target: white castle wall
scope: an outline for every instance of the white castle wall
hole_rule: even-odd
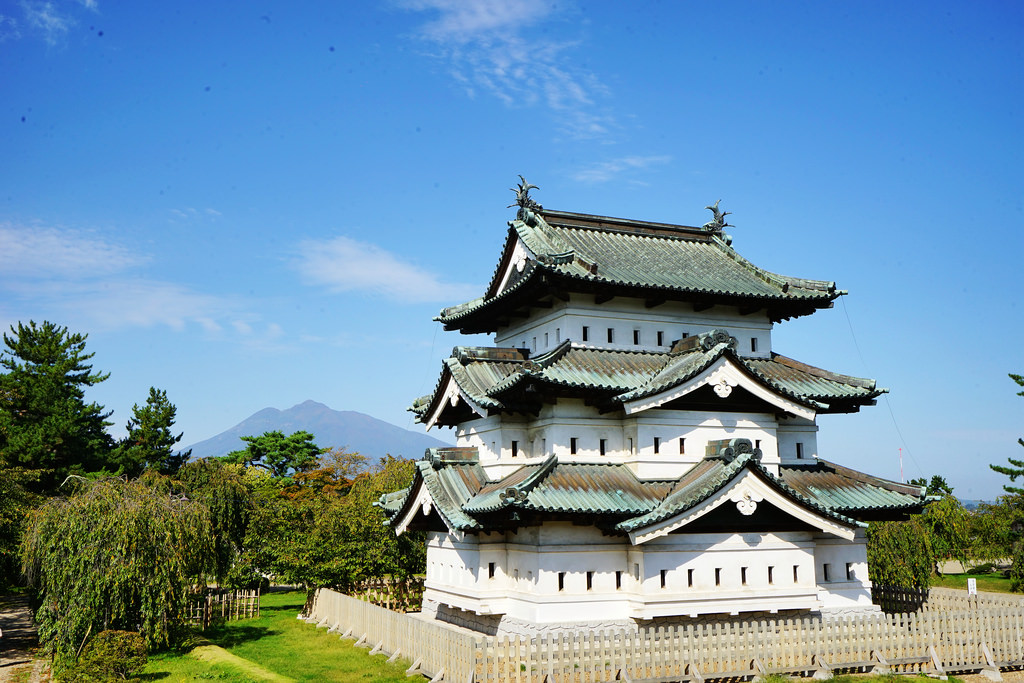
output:
[[[499,330],[495,337],[495,345],[529,349],[533,356],[550,350],[566,339],[589,347],[622,350],[668,351],[674,341],[718,328],[726,329],[738,342],[737,352],[744,357],[770,357],[772,324],[763,311],[748,315],[741,315],[736,307],[718,306],[695,313],[691,304],[670,302],[648,309],[641,299],[618,297],[601,304],[594,304],[594,296],[573,294],[568,303],[556,299],[551,310],[538,312],[522,322]],[[613,341],[607,340],[610,328]],[[588,330],[584,339],[584,326]]]
[[[524,465],[540,461],[554,453],[561,462],[611,462],[627,464],[640,479],[677,478],[703,457],[708,442],[721,439],[746,438],[762,451],[762,462],[769,471],[777,475],[781,449],[788,449],[795,455],[798,440],[807,460],[816,456],[816,426],[810,421],[787,421],[785,431],[772,413],[726,413],[653,409],[630,415],[602,414],[580,400],[564,399],[557,404],[545,406],[538,417],[509,416],[481,418],[462,423],[456,430],[457,446],[478,447],[482,465],[490,478],[497,479]],[[577,449],[573,454],[573,438]]]
[[[550,522],[514,533],[471,536],[458,540],[447,534],[431,533],[428,542],[425,602],[482,616],[481,624],[494,624],[497,617],[538,625],[571,622],[617,623],[677,616],[696,618],[702,615],[795,610],[829,610],[871,609],[863,533],[852,543],[809,532],[688,534],[671,534],[634,547],[624,537],[606,536],[596,529],[558,522]],[[826,563],[832,573],[826,581],[822,573]]]

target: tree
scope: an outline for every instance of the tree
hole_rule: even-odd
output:
[[[929,481],[924,478],[916,478],[911,480],[909,484],[926,487],[926,495],[931,496],[943,496],[952,495],[953,489],[941,475],[933,475]]]
[[[213,545],[213,564],[211,568],[220,583],[227,577],[241,552],[250,515],[251,503],[251,487],[247,484],[243,467],[213,459],[201,459],[185,464],[178,472],[179,485],[185,496],[206,506],[209,512]]]
[[[120,469],[120,473],[132,477],[138,476],[144,469],[154,469],[163,474],[175,474],[191,455],[191,450],[174,453],[174,447],[182,439],[183,433],[174,436],[172,429],[176,416],[176,407],[168,399],[165,391],[151,387],[144,408],[133,404],[132,415],[127,424],[127,436],[118,445],[114,458]]]
[[[22,566],[29,583],[40,591],[42,604],[38,611],[39,637],[45,648],[63,662],[73,658],[90,636],[109,629],[139,631],[150,647],[168,647],[182,633],[190,585],[209,567],[212,550],[209,514],[204,505],[168,493],[165,486],[154,486],[141,482],[110,478],[93,482],[81,481],[71,497],[51,499],[29,514],[22,546]]]
[[[315,468],[321,454],[329,450],[320,448],[313,442],[314,436],[307,431],[298,431],[286,437],[281,431],[269,431],[260,436],[249,436],[241,437],[247,444],[246,448],[231,452],[224,458],[226,462],[265,469],[275,477],[284,478],[295,472],[302,472]]]
[[[941,576],[941,562],[950,559],[957,559],[963,567],[967,567],[967,557],[971,543],[969,528],[970,522],[968,513],[954,496],[946,494],[939,500],[928,504],[924,511],[920,516],[920,521],[928,531],[935,560],[935,572]]]
[[[1024,476],[1024,459],[1018,459],[1008,458],[1009,466],[989,464],[991,469],[1002,474],[1009,476],[1011,482],[1015,482],[1016,478],[1020,476]],[[1012,494],[1024,494],[1024,488],[1005,485],[1003,487],[1006,492]],[[1024,375],[1010,373],[1009,377],[1020,386],[1024,387]],[[1018,444],[1024,447],[1024,438],[1018,438]],[[1019,396],[1024,396],[1024,391],[1016,393]]]
[[[31,508],[34,497],[25,489],[26,475],[23,471],[7,469],[0,473],[0,590],[17,583],[20,575],[20,565],[19,548],[25,516]]]
[[[928,588],[935,559],[929,532],[918,515],[907,521],[871,522],[867,534],[867,555],[871,580],[876,585],[891,586],[905,588]]]
[[[87,335],[68,332],[67,328],[44,321],[40,326],[31,321],[26,325],[11,326],[11,335],[3,334],[4,349],[0,350],[0,366],[7,371],[0,376],[0,469],[23,468],[37,474],[31,487],[44,491],[53,490],[68,474],[101,470],[108,464],[112,443],[106,431],[108,413],[96,403],[85,403],[84,388],[104,381],[109,375],[92,372],[92,365],[88,363],[94,354],[84,352]]]

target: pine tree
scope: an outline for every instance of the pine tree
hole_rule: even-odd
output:
[[[108,465],[113,443],[107,432],[109,413],[96,403],[85,403],[84,388],[104,381],[109,375],[94,372],[88,362],[94,354],[84,352],[87,335],[68,332],[67,328],[45,321],[40,326],[31,320],[27,326],[19,322],[3,335],[4,349],[0,349],[0,365],[6,372],[0,376],[0,469],[25,469],[35,480],[31,487],[40,491],[54,490],[70,473],[102,470]]]
[[[1002,474],[1009,476],[1011,482],[1015,482],[1016,478],[1024,475],[1024,459],[1018,459],[1008,458],[1009,466],[997,465],[989,465],[991,469]],[[1024,488],[1005,485],[1003,487],[1006,492],[1013,494],[1024,494]],[[1020,386],[1024,387],[1024,375],[1010,373],[1009,377],[1013,380]],[[1024,438],[1019,438],[1018,443],[1024,448]],[[1017,395],[1024,396],[1024,391],[1020,391]]]
[[[137,404],[133,405],[132,416],[126,425],[127,435],[118,446],[115,459],[120,467],[120,472],[131,477],[139,476],[144,469],[154,469],[163,474],[175,474],[191,455],[191,450],[174,452],[175,445],[182,439],[183,434],[174,435],[172,431],[176,416],[176,406],[169,402],[165,391],[151,387],[145,405],[141,407]]]

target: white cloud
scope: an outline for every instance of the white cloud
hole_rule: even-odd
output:
[[[666,155],[652,155],[650,156],[629,156],[597,163],[572,173],[571,177],[579,182],[596,183],[606,182],[620,177],[624,172],[642,170],[649,167],[669,163],[673,157]]]
[[[307,283],[325,287],[334,292],[362,291],[405,302],[452,302],[474,298],[482,288],[466,284],[442,282],[435,274],[402,260],[395,255],[375,245],[340,236],[326,241],[306,240],[300,243],[296,266]]]
[[[21,3],[28,26],[42,33],[44,40],[51,45],[56,45],[68,32],[75,22],[71,16],[60,11],[53,2],[30,2],[26,0]]]
[[[509,105],[544,105],[551,109],[569,134],[582,138],[594,138],[606,136],[614,123],[608,115],[595,113],[594,98],[606,92],[593,74],[574,66],[564,53],[577,44],[570,40],[557,41],[536,36],[545,34],[528,29],[543,20],[552,19],[553,4],[542,0],[522,0],[518,2],[503,0],[408,0],[399,4],[410,10],[433,13],[438,17],[421,26],[420,36],[436,44],[442,57],[450,61],[453,77],[463,85],[471,97],[479,90],[487,92]]]
[[[77,231],[32,225],[16,225],[6,221],[0,224],[0,277],[38,278],[87,276],[114,273],[139,264],[148,260],[118,245],[110,243],[102,238]]]
[[[0,318],[48,318],[76,323],[87,330],[166,326],[178,332],[194,324],[211,335],[221,335],[227,327],[242,341],[273,339],[281,336],[281,329],[274,324],[258,330],[258,318],[239,323],[248,308],[245,302],[234,298],[198,292],[189,285],[151,279],[134,271],[152,260],[112,241],[89,232],[37,225],[0,224],[0,303]]]

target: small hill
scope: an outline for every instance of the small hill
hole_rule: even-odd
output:
[[[337,411],[311,399],[285,410],[266,408],[257,412],[233,427],[209,439],[191,445],[193,458],[221,456],[243,447],[242,436],[260,435],[267,431],[278,430],[287,435],[302,429],[314,434],[317,445],[324,447],[344,447],[351,452],[357,452],[372,458],[379,458],[388,454],[413,459],[421,457],[427,448],[452,445],[426,434],[404,429],[362,413],[351,411]]]

